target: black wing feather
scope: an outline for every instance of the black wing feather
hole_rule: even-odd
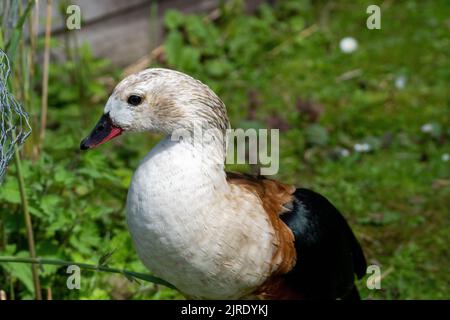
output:
[[[366,272],[366,261],[361,247],[343,216],[326,198],[317,193],[307,189],[299,188],[293,194],[294,198],[292,203],[288,204],[291,210],[283,214],[281,218],[293,232],[295,239],[295,246],[297,253],[297,262],[293,269],[285,276],[287,284],[307,299],[333,299],[360,298],[354,283],[355,277],[362,278]]]

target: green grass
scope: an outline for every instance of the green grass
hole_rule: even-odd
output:
[[[374,299],[450,299],[449,251],[450,235],[450,162],[442,159],[444,154],[450,154],[450,101],[447,88],[450,81],[449,42],[450,26],[450,5],[444,1],[384,1],[382,5],[382,30],[369,30],[365,27],[366,9],[372,1],[284,1],[273,9],[265,5],[254,16],[245,16],[238,8],[225,7],[218,22],[206,22],[199,16],[183,16],[172,11],[166,17],[167,35],[165,39],[166,60],[157,63],[184,71],[204,81],[218,93],[226,104],[234,127],[264,126],[282,127],[279,179],[319,191],[331,200],[345,215],[361,242],[370,264],[380,265],[383,276],[380,290],[367,290],[364,280],[358,284],[363,297]],[[94,151],[81,154],[78,150],[79,141],[87,134],[100,114],[109,90],[95,79],[112,75],[117,82],[119,72],[92,57],[85,47],[81,52],[83,81],[75,82],[86,92],[81,99],[74,87],[72,74],[80,66],[71,62],[52,65],[49,92],[49,131],[43,155],[35,162],[24,160],[24,168],[34,223],[38,255],[94,264],[106,252],[116,249],[110,260],[111,266],[145,272],[134,251],[124,220],[124,206],[128,184],[138,162],[159,138],[146,134],[124,136]],[[118,298],[153,299],[180,298],[179,294],[166,288],[128,283],[120,277],[84,272],[81,291],[67,291],[65,270],[45,266],[43,286],[52,287],[55,297],[67,299]],[[23,255],[26,247],[13,166],[0,190],[1,255]],[[17,298],[31,298],[30,275],[26,268],[6,268],[0,274],[0,289],[13,288]],[[308,114],[299,111],[297,99],[311,102],[324,110],[316,123],[308,119]],[[341,53],[338,42],[345,36],[352,36],[359,42],[358,50],[351,54]],[[373,147],[370,153],[354,152],[353,145],[368,142]],[[358,69],[356,77],[343,81],[338,80],[340,75]],[[406,77],[406,86],[400,90],[395,85],[395,78]],[[350,151],[349,157],[339,157],[336,153],[340,147]],[[427,123],[433,124],[433,131],[425,134],[420,128]]]

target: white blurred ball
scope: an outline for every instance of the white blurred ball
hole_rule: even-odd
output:
[[[354,150],[357,152],[359,152],[364,153],[362,152],[367,152],[371,151],[372,148],[371,147],[368,143],[358,143],[354,145]]]
[[[350,154],[349,150],[344,148],[341,148],[339,154],[340,152],[340,156],[343,157],[348,157]]]
[[[398,76],[395,80],[395,85],[397,89],[401,89],[400,90],[405,88],[407,79],[406,78],[405,76],[401,75],[402,76]]]
[[[429,123],[425,123],[427,124],[422,125],[421,130],[424,133],[429,133],[433,132],[434,128],[433,124]]]
[[[347,53],[351,53],[355,51],[357,49],[358,45],[357,41],[354,38],[350,37],[344,37],[340,42],[340,48],[342,52]]]

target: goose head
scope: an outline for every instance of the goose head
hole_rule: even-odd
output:
[[[80,148],[84,150],[96,147],[126,132],[150,132],[168,135],[179,129],[193,131],[196,126],[209,129],[216,129],[224,133],[229,125],[225,105],[209,87],[197,80],[185,74],[173,70],[158,68],[151,68],[129,76],[120,82],[116,87],[106,103],[103,114],[89,136],[81,142]]]

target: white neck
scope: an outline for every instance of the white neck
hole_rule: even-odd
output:
[[[220,189],[224,192],[228,186],[226,179],[224,168],[224,149],[219,143],[204,143],[185,138],[175,142],[170,136],[166,136],[143,160],[137,170],[144,175],[155,174],[153,178],[158,179],[158,186],[152,186],[158,189],[165,188],[166,191],[175,192],[188,198],[207,196],[208,192],[212,189]]]

